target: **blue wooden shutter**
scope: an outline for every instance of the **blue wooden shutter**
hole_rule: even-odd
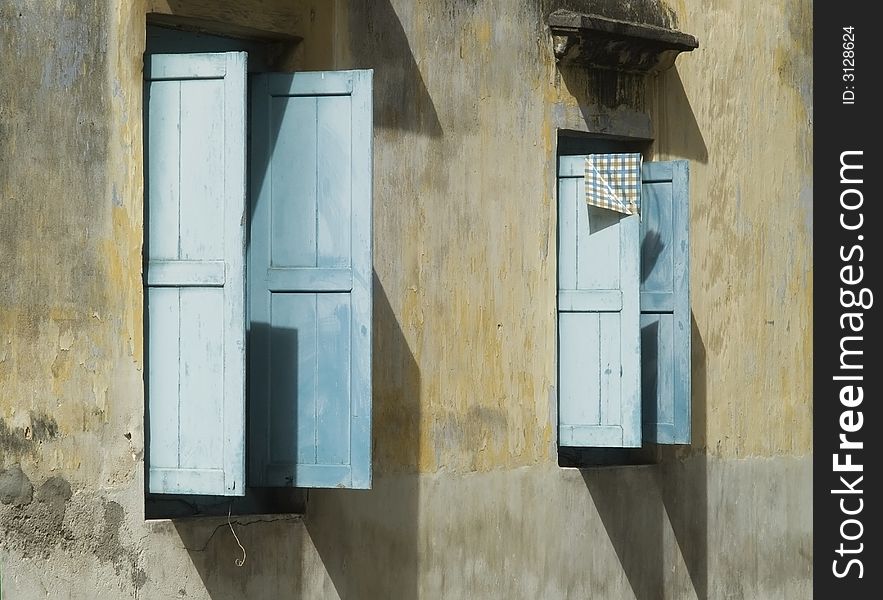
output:
[[[148,489],[153,493],[244,495],[245,389],[245,192],[246,56],[243,52],[210,54],[152,55],[145,63],[147,218],[146,254],[148,261],[146,277],[148,368],[147,381],[149,442]]]
[[[639,447],[641,443],[639,300],[639,218],[587,205],[584,192],[585,156],[564,156],[559,159],[558,199],[558,305],[559,445],[578,447]]]
[[[684,444],[690,442],[691,396],[691,327],[689,285],[689,173],[687,161],[647,163],[643,164],[641,239],[641,349],[644,434],[646,441],[663,444]]]
[[[372,156],[372,71],[344,71],[260,75],[252,81],[252,212],[249,265],[250,341],[250,481],[256,486],[342,487],[369,488],[371,481]]]

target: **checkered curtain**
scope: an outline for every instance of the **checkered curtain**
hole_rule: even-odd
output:
[[[591,154],[586,157],[585,168],[585,189],[587,204],[631,215],[639,213],[640,207],[641,173],[641,162],[642,158],[640,153],[624,153],[620,154]]]

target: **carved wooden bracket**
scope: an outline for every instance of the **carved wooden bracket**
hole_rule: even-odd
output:
[[[559,9],[548,16],[548,22],[553,38],[553,48],[557,62],[564,64],[575,64],[627,72],[646,73],[660,72],[672,67],[678,54],[698,48],[699,42],[694,36],[670,29],[651,25],[609,19],[598,15],[578,13]]]

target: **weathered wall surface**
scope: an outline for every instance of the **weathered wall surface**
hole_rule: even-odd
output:
[[[711,454],[728,457],[805,455],[812,447],[812,231],[812,6],[810,2],[788,1],[752,6],[739,2],[716,2],[709,12],[695,3],[683,2],[679,10],[682,29],[700,34],[702,48],[680,62],[677,71],[660,76],[649,96],[657,136],[656,152],[658,156],[692,158],[692,309],[706,354],[707,442]],[[733,22],[756,22],[758,27],[732,27]],[[770,205],[786,208],[788,217],[775,210]]]
[[[3,591],[12,598],[413,598],[417,597],[804,598],[811,586],[811,71],[810,2],[785,0],[748,7],[734,0],[709,6],[680,2],[497,1],[213,2],[198,0],[86,0],[75,3],[7,1],[0,4],[0,559]],[[225,520],[143,521],[141,59],[147,11],[304,38],[288,61],[303,68],[375,68],[375,489],[368,492],[312,491],[305,516],[238,518],[235,525],[248,554],[245,566]],[[555,461],[555,154],[557,129],[654,136],[654,157],[691,159],[694,406],[694,445],[665,453],[658,465],[581,471],[558,468]],[[646,82],[555,68],[543,18],[559,5],[677,27],[699,37],[702,48],[678,59],[677,68]]]

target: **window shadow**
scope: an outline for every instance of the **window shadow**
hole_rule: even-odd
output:
[[[590,205],[586,205],[587,217],[590,235],[598,233],[609,227],[619,224],[621,220],[628,216],[610,209],[602,208]]]
[[[248,486],[244,497],[150,495],[147,506],[147,518],[168,517],[211,599],[216,600],[252,599],[267,600],[291,596],[294,590],[304,589],[302,565],[309,550],[304,548],[305,533],[301,516],[305,509],[306,491],[298,488],[257,488]],[[273,344],[276,357],[284,351],[296,356],[298,331],[290,328],[274,327],[261,323],[251,323],[248,338],[251,344],[256,339]],[[293,407],[287,419],[286,436],[277,435],[273,438],[285,446],[282,450],[290,453],[297,448],[297,428],[289,425],[297,420]],[[286,381],[297,379],[296,365],[286,364],[281,367],[290,375]],[[250,422],[246,435],[255,436],[256,423]],[[249,463],[247,479],[253,481],[252,467]],[[254,447],[247,442],[246,448]],[[236,560],[245,562],[240,566]]]
[[[691,418],[692,443],[686,447],[671,446],[665,447],[660,446],[660,480],[664,507],[698,600],[708,600],[708,509],[707,412],[707,369],[706,348],[695,319],[691,313],[691,364],[692,376],[691,405],[692,409]]]
[[[583,468],[581,473],[616,554],[637,600],[653,600],[667,596],[666,587],[672,572],[684,568],[698,600],[708,600],[708,491],[706,445],[706,366],[705,347],[694,318],[691,325],[692,345],[692,421],[693,441],[690,446],[655,446],[657,464],[650,465]],[[666,557],[673,556],[665,546],[670,528],[681,553],[675,564],[666,563]]]
[[[307,530],[339,597],[343,600],[366,598],[407,599],[418,597],[418,530],[419,500],[418,469],[420,405],[420,371],[385,291],[375,274],[374,281],[374,332],[372,373],[374,385],[373,458],[374,479],[372,490],[311,490],[305,520]]]
[[[656,600],[664,597],[665,574],[664,555],[664,512],[657,465],[653,465],[635,466],[605,467],[581,469],[581,473],[621,566],[637,600]]]
[[[658,375],[659,323],[658,317],[653,320],[641,325],[640,329],[641,355],[641,401],[643,437],[648,440],[648,429],[653,430],[658,422],[658,408],[656,400],[658,396]]]
[[[350,2],[347,9],[349,20],[348,27],[352,64],[346,68],[371,68],[375,70],[374,121],[376,127],[411,131],[429,137],[441,137],[443,133],[434,104],[426,86],[400,18],[389,0],[361,0]]]
[[[303,522],[300,516],[256,515],[230,518],[199,518],[177,519],[171,522],[202,582],[209,597],[213,600],[275,600],[280,598],[299,597],[299,593],[307,584],[303,580]],[[176,589],[180,597],[187,597],[187,589],[183,584],[178,588],[173,583],[166,583],[165,588]],[[162,528],[170,525],[162,522],[156,526]]]
[[[295,596],[328,584],[312,572],[305,571],[302,565],[320,561],[337,595],[342,599],[375,598],[413,598],[418,596],[417,522],[419,493],[418,478],[420,372],[384,291],[374,275],[374,330],[372,375],[374,382],[373,486],[371,490],[268,488],[249,488],[246,498],[200,498],[199,515],[225,515],[232,509],[231,523],[226,517],[177,518],[153,525],[160,528],[174,527],[211,600],[246,598],[260,600]],[[266,502],[294,501],[306,497],[305,515],[256,514],[255,497]],[[292,349],[297,342],[297,331],[253,323],[252,340],[257,326],[265,338],[274,338],[276,345]],[[291,428],[286,446],[296,447],[296,428]],[[247,554],[242,568],[234,562],[244,556],[237,543],[241,543]],[[168,505],[196,499],[165,499]],[[243,507],[251,509],[248,515],[235,516]]]
[[[650,273],[652,273],[657,261],[664,249],[665,245],[660,234],[657,230],[647,230],[641,241],[641,283],[645,282]]]

